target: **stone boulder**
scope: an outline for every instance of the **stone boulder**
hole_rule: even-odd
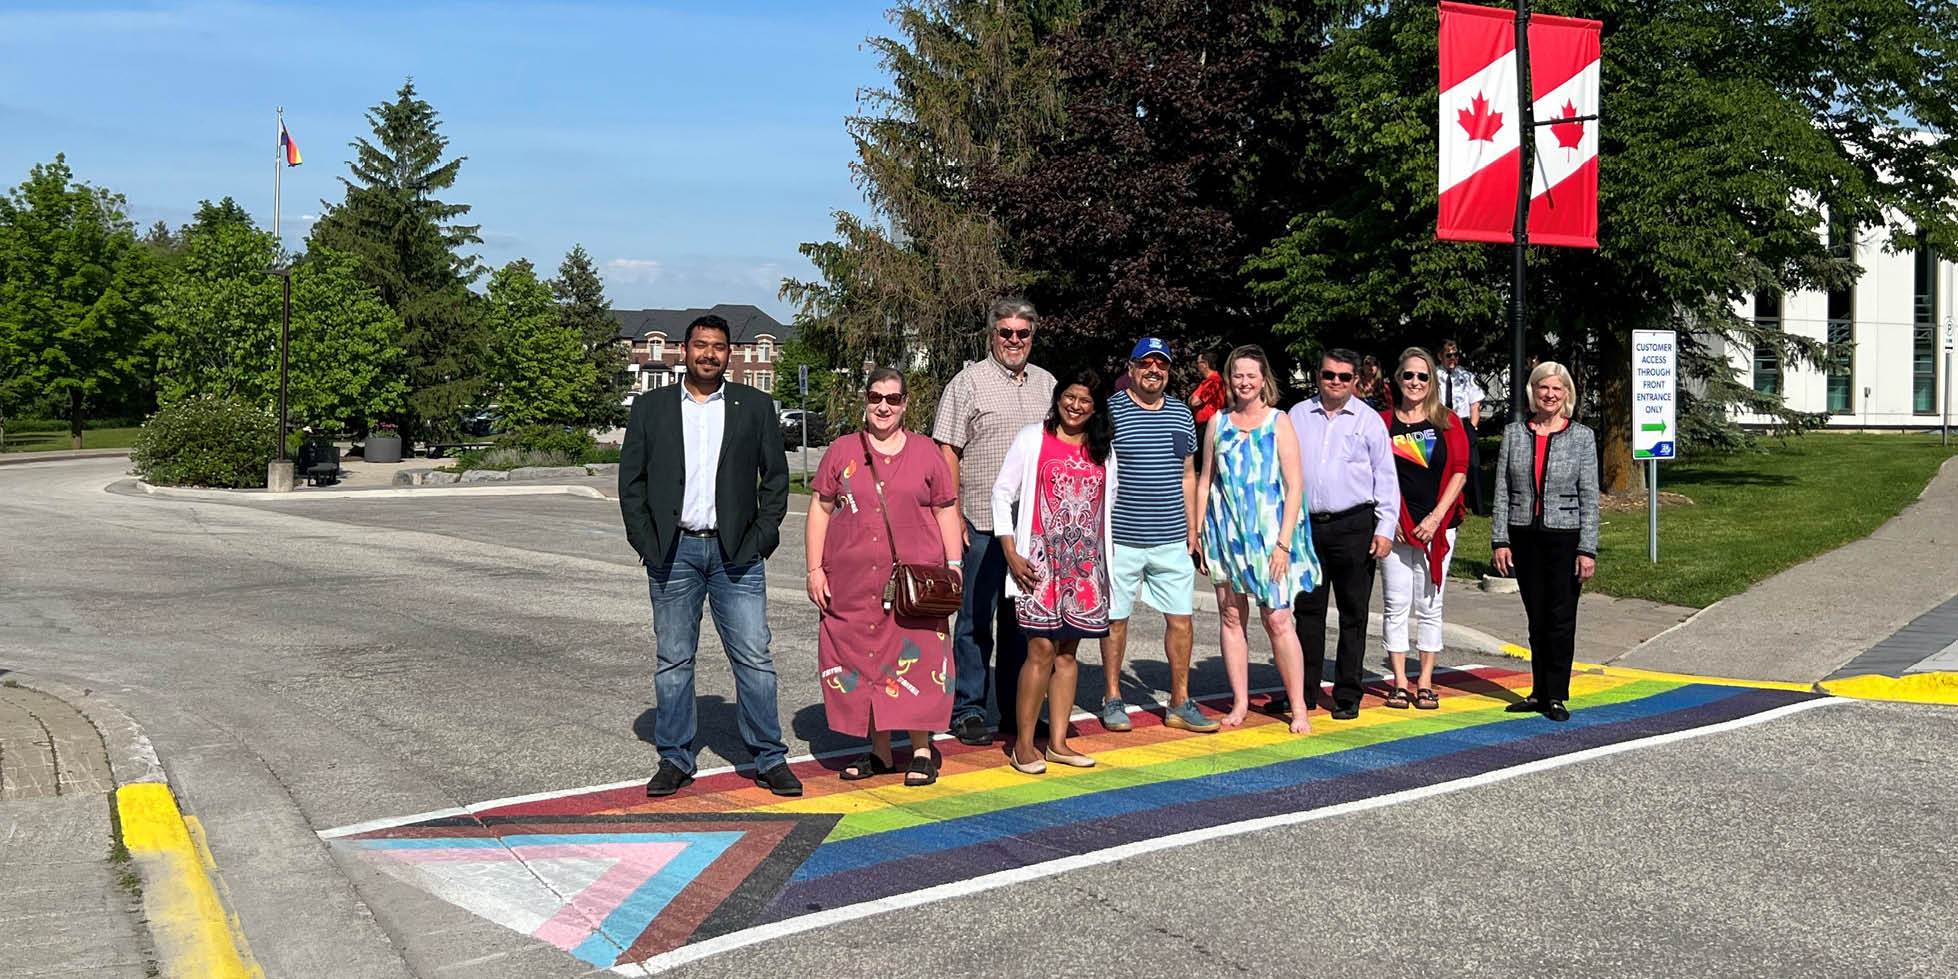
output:
[[[576,467],[520,467],[510,471],[509,478],[513,480],[547,480],[577,478],[587,477],[586,469],[580,465]]]
[[[502,470],[471,470],[461,474],[460,483],[506,482],[510,479],[510,473]]]
[[[593,463],[587,464],[583,467],[589,475],[596,476],[616,477],[619,469],[619,463]]]
[[[426,485],[443,485],[459,483],[461,477],[461,473],[440,471],[430,471],[425,481]]]
[[[427,476],[433,471],[428,469],[405,469],[394,472],[392,479],[393,486],[411,486],[422,485],[427,482]]]

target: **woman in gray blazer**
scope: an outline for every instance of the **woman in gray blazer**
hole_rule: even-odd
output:
[[[1511,421],[1506,428],[1495,480],[1492,527],[1494,562],[1499,574],[1514,574],[1527,612],[1533,676],[1532,696],[1507,708],[1511,712],[1539,712],[1556,722],[1568,721],[1569,680],[1573,661],[1577,609],[1582,583],[1594,575],[1599,533],[1599,483],[1596,439],[1591,429],[1572,420],[1575,404],[1574,382],[1566,368],[1555,362],[1542,362],[1530,373],[1528,385],[1533,412],[1527,422]]]

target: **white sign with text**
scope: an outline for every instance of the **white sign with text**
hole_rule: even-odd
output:
[[[1632,381],[1632,446],[1635,459],[1676,459],[1677,347],[1675,332],[1666,330],[1635,330],[1633,334]]]

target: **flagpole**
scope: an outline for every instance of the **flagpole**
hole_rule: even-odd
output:
[[[283,122],[283,106],[277,108],[278,122],[275,161],[275,264],[281,279],[282,292],[281,323],[279,346],[279,387],[278,410],[279,423],[277,461],[284,464],[288,458],[287,442],[289,429],[288,406],[288,363],[291,292],[291,270],[285,262],[281,221],[281,191],[282,173],[287,161],[286,132]]]
[[[1531,197],[1535,132],[1528,38],[1530,11],[1529,0],[1516,0],[1515,29],[1515,51],[1518,99],[1519,179],[1513,230],[1512,321],[1510,418],[1513,422],[1528,419],[1527,375],[1525,371],[1527,304],[1526,255]]]
[[[275,199],[273,231],[281,253],[283,249],[283,238],[281,224],[281,182],[285,156],[283,114],[283,106],[276,108],[277,119],[275,135]]]

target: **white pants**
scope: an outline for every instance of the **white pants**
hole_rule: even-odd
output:
[[[1383,645],[1389,653],[1405,653],[1409,651],[1408,619],[1411,610],[1417,624],[1417,649],[1422,652],[1438,652],[1443,648],[1442,628],[1443,594],[1448,567],[1454,553],[1456,528],[1445,530],[1450,547],[1441,570],[1443,586],[1434,585],[1429,574],[1429,560],[1425,548],[1397,542],[1383,563]]]

